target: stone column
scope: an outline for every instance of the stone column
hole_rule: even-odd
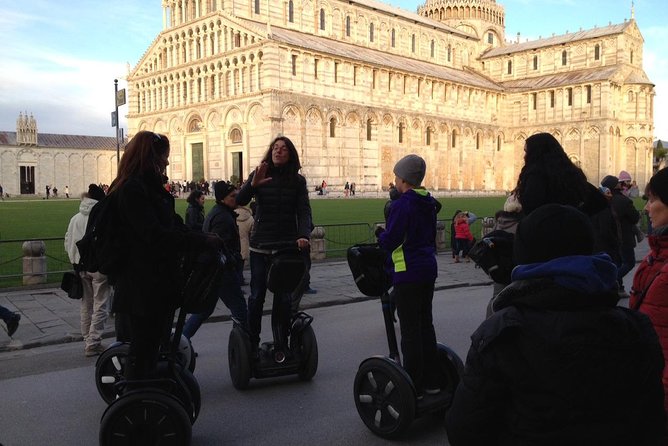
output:
[[[313,229],[311,234],[310,245],[310,254],[312,260],[322,260],[326,258],[325,242],[324,238],[325,234],[325,230],[323,226],[318,226]]]
[[[47,282],[47,260],[45,254],[45,243],[42,241],[27,241],[22,244],[23,258],[23,284],[25,285],[42,284]]]

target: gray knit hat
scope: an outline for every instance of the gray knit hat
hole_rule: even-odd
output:
[[[425,176],[426,166],[424,159],[415,154],[411,154],[404,157],[396,163],[393,170],[394,174],[408,183],[414,186],[420,186]]]

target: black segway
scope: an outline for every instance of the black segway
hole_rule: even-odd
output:
[[[295,242],[264,245],[263,249],[273,250],[267,281],[267,289],[274,293],[271,318],[273,341],[262,343],[256,354],[252,349],[250,333],[247,328],[235,323],[230,335],[228,346],[228,358],[230,375],[234,387],[240,390],[247,389],[251,377],[258,379],[298,374],[299,379],[306,381],[312,379],[317,370],[318,358],[317,340],[311,324],[314,318],[305,312],[297,312],[292,317],[286,330],[281,315],[281,303],[276,294],[293,293],[305,272],[306,265],[302,254],[297,248]]]
[[[188,277],[183,292],[183,301],[178,314],[175,328],[171,334],[166,330],[164,344],[169,347],[163,348],[158,364],[157,378],[130,380],[118,372],[123,369],[128,358],[129,344],[121,344],[109,353],[109,359],[102,362],[111,365],[113,371],[100,376],[114,379],[114,383],[102,383],[106,386],[100,390],[101,378],[96,375],[97,384],[103,398],[111,400],[101,419],[99,438],[100,445],[137,445],[141,444],[186,445],[190,444],[193,423],[197,419],[201,406],[201,395],[198,382],[189,369],[179,359],[180,346],[186,314],[200,312],[207,306],[210,299],[217,299],[217,292],[225,263],[225,255],[200,255],[195,262],[187,267]],[[176,310],[170,315],[169,326],[174,318]]]
[[[392,306],[388,292],[391,284],[383,268],[387,254],[374,244],[368,245],[356,245],[348,249],[347,256],[348,262],[359,291],[368,296],[380,296],[389,349],[389,356],[374,356],[363,361],[360,365],[354,381],[354,392],[355,404],[359,415],[365,424],[374,434],[386,438],[394,438],[402,434],[416,418],[429,414],[435,414],[442,417],[450,406],[454,392],[463,371],[463,363],[456,353],[441,343],[437,344],[438,362],[441,392],[435,395],[426,394],[419,399],[413,382],[402,366],[395,333]]]

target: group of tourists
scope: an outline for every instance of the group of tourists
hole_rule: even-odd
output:
[[[666,444],[668,329],[668,168],[657,171],[645,188],[647,214],[654,230],[647,236],[651,251],[636,270],[628,308],[618,303],[626,295],[621,280],[636,264],[632,255],[639,215],[629,197],[632,181],[622,173],[603,177],[599,187],[592,185],[551,134],[539,133],[526,139],[524,163],[513,192],[496,216],[494,229],[513,233],[512,272],[507,283],[496,283],[488,315],[472,335],[465,369],[445,421],[451,445],[581,444],[644,445]],[[129,377],[151,377],[155,372],[161,338],[171,327],[169,316],[180,303],[180,258],[209,250],[225,252],[235,268],[226,271],[219,294],[237,322],[246,326],[257,352],[271,253],[266,244],[290,240],[307,253],[313,224],[307,187],[295,146],[286,136],[275,137],[258,166],[240,189],[225,181],[214,185],[215,207],[204,215],[204,191],[191,191],[185,222],[175,212],[173,196],[164,188],[170,148],[167,136],[142,130],[130,141],[106,197],[101,188],[91,184],[68,228],[66,244],[73,265],[79,263],[75,243],[85,229],[86,216],[97,202],[115,196],[121,237],[128,256],[113,278],[80,270],[85,285],[81,316],[86,355],[100,354],[101,308],[106,308],[111,284],[114,290],[112,310],[127,323],[126,338],[130,343]],[[437,350],[432,305],[436,275],[436,216],[442,205],[422,186],[427,170],[424,158],[412,153],[395,163],[392,198],[385,207],[386,227],[377,231],[379,246],[388,253],[387,269],[392,279],[392,294],[399,319],[404,366],[420,397],[442,392],[436,372]],[[454,219],[458,261],[466,261],[472,212],[458,211]],[[255,222],[248,238],[248,252],[242,249],[239,212],[254,200]],[[212,310],[189,316],[184,333],[191,338]],[[250,261],[250,296],[246,299],[240,287],[244,262]],[[295,295],[280,296],[283,318],[290,318]]]

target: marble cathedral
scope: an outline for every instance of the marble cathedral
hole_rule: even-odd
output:
[[[168,175],[174,180],[245,179],[262,158],[273,137],[283,133],[295,142],[310,189],[326,180],[331,190],[341,189],[344,182],[356,182],[358,193],[377,193],[393,181],[392,166],[407,153],[418,153],[427,160],[426,186],[438,193],[491,193],[513,189],[523,161],[523,141],[535,132],[551,132],[594,184],[607,174],[627,170],[642,187],[652,173],[653,106],[654,86],[643,71],[643,38],[634,17],[621,23],[523,42],[506,37],[504,6],[493,0],[427,0],[414,13],[371,0],[162,0],[163,27],[128,78],[128,135],[145,129],[169,135],[172,146]],[[8,162],[20,166],[10,155],[0,155],[0,173]],[[115,152],[97,158],[115,166]]]

